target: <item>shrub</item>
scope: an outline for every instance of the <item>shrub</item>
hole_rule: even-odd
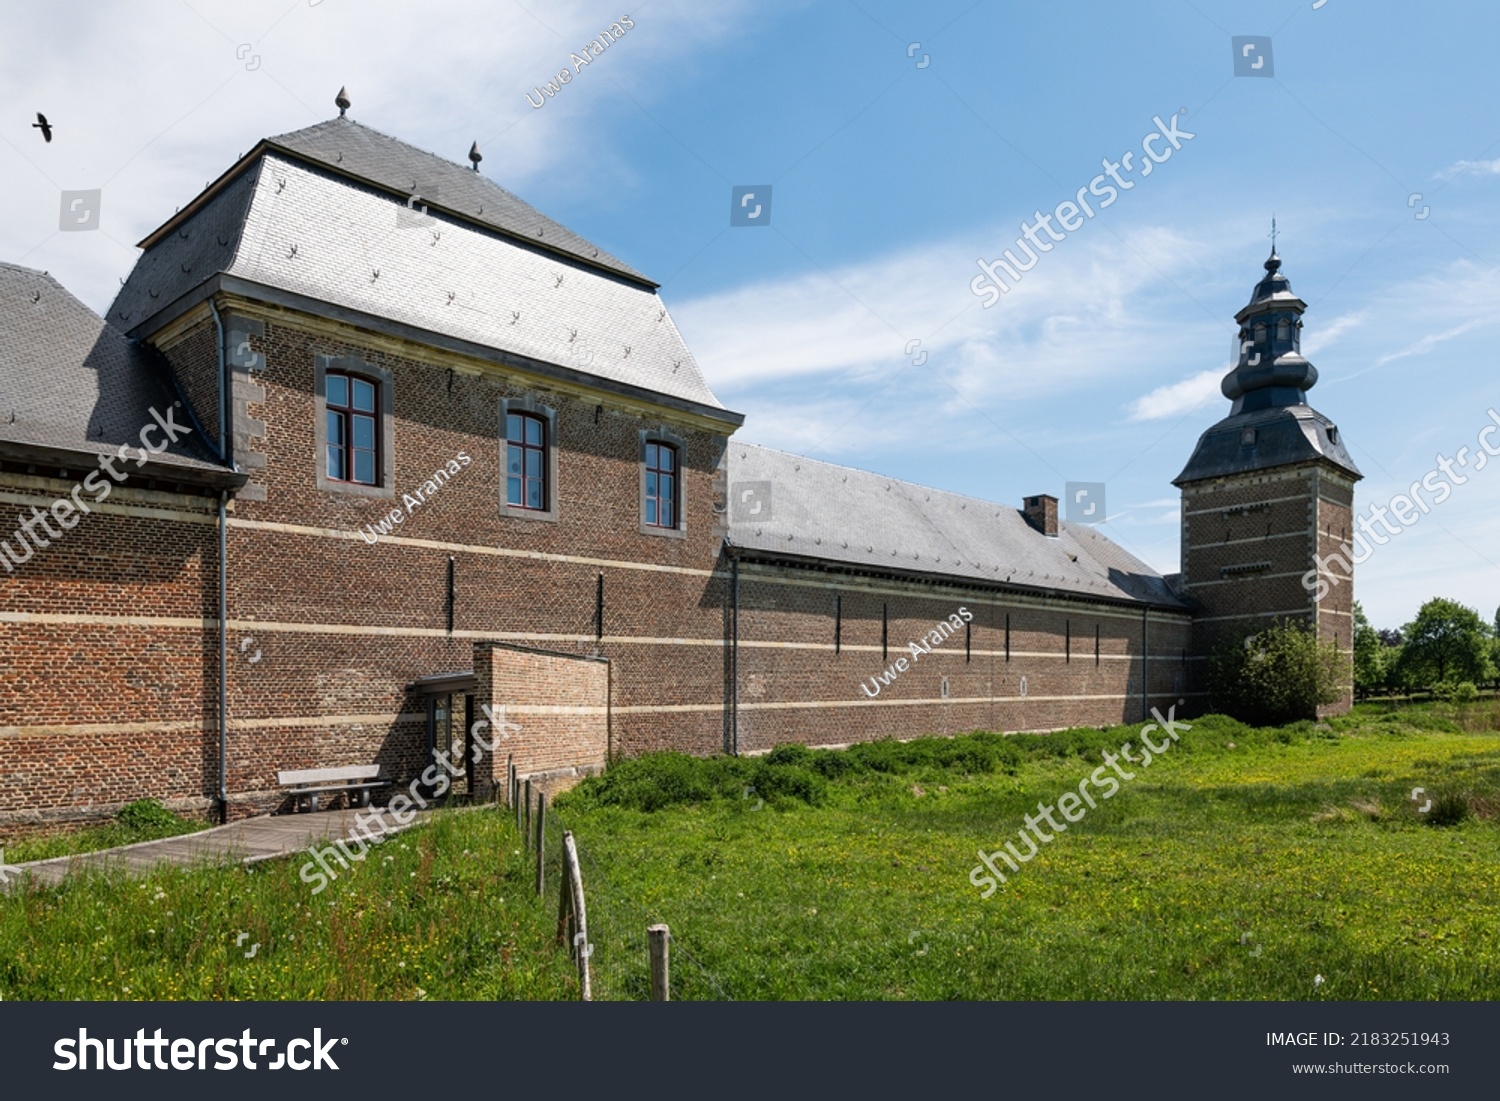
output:
[[[1480,693],[1476,685],[1471,681],[1454,682],[1448,681],[1437,684],[1432,690],[1435,698],[1448,702],[1459,704],[1467,704],[1477,702],[1480,698]]]
[[[660,752],[616,762],[601,776],[587,780],[576,789],[576,797],[587,804],[629,807],[648,812],[679,804],[702,802],[720,796],[739,796],[750,779],[753,762],[732,757],[698,758],[675,752]]]
[[[797,799],[812,805],[818,804],[826,793],[827,781],[820,775],[802,766],[793,764],[779,764],[764,758],[759,764],[753,779],[753,785],[757,794],[773,801],[783,797]]]
[[[153,833],[163,830],[172,830],[184,825],[179,817],[168,810],[156,799],[143,799],[132,802],[121,808],[116,815],[117,821],[126,828],[139,833]]]
[[[1274,725],[1315,718],[1318,706],[1335,702],[1341,698],[1346,663],[1332,644],[1322,644],[1307,626],[1285,620],[1236,642],[1231,638],[1220,644],[1211,658],[1209,676],[1215,706],[1242,720],[1260,725]]]
[[[1469,816],[1471,809],[1467,794],[1451,790],[1446,790],[1433,794],[1431,808],[1423,817],[1430,826],[1443,827],[1459,824]]]
[[[776,765],[807,765],[812,755],[811,751],[804,745],[799,743],[786,743],[775,747],[765,758],[770,763]]]

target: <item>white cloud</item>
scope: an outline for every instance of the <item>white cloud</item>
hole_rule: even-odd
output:
[[[1351,359],[1362,347],[1368,347],[1368,365],[1339,375],[1327,374],[1329,381],[1345,382],[1396,361],[1424,356],[1440,345],[1500,322],[1500,271],[1464,259],[1420,277],[1390,282],[1372,297],[1371,304],[1356,315],[1339,319],[1336,326],[1348,321],[1347,331],[1364,340],[1357,340],[1351,348],[1341,350],[1340,359]],[[1395,351],[1385,351],[1395,335],[1405,340]]]
[[[1131,421],[1157,420],[1181,416],[1192,411],[1211,399],[1221,395],[1220,384],[1227,370],[1220,368],[1212,368],[1175,383],[1164,385],[1133,401],[1128,408]]]
[[[1318,324],[1302,339],[1302,351],[1305,356],[1311,359],[1326,349],[1333,347],[1347,333],[1357,332],[1366,322],[1367,311],[1360,310],[1334,318],[1331,322]]]
[[[1121,240],[1104,235],[1064,241],[991,309],[984,309],[967,284],[978,272],[973,236],[912,248],[832,269],[752,284],[674,305],[673,314],[715,390],[723,394],[772,380],[896,371],[911,361],[905,350],[913,338],[922,342],[912,355],[927,354],[924,372],[940,372],[965,402],[1064,393],[1092,380],[1141,372],[1171,349],[1187,354],[1201,346],[1212,320],[1184,323],[1180,284],[1197,284],[1210,251],[1205,243],[1158,226],[1124,231]],[[1002,232],[993,230],[981,239],[998,241]]]
[[[1492,160],[1481,160],[1477,161],[1459,160],[1448,168],[1436,174],[1434,178],[1444,180],[1450,180],[1460,175],[1500,175],[1500,157]]]

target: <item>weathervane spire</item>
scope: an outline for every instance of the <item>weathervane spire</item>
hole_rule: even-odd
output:
[[[1276,220],[1273,213],[1271,234],[1269,234],[1272,244],[1272,255],[1276,255],[1276,241],[1277,233]]]

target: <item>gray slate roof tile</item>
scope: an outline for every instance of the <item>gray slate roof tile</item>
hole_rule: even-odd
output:
[[[222,188],[155,236],[106,315],[122,329],[149,333],[150,319],[219,273],[406,325],[717,410],[725,408],[713,394],[653,285],[619,265],[631,278],[600,268],[587,243],[571,235],[566,256],[446,213],[442,206],[408,207],[404,198],[391,193],[392,175],[413,172],[419,185],[432,177],[444,199],[466,186],[509,198],[496,217],[518,231],[536,226],[550,239],[566,232],[473,172],[344,120],[337,120],[280,138]],[[356,170],[385,178],[379,186],[345,176]],[[346,157],[336,172],[320,167],[341,151]],[[297,146],[298,159],[276,152],[282,146]]]
[[[544,215],[479,172],[389,136],[346,117],[338,117],[304,129],[267,139],[267,143],[409,196],[414,190],[424,196],[423,206],[451,211],[489,226],[564,252],[643,282],[652,282],[639,272]]]
[[[153,423],[152,408],[163,413],[180,399],[170,381],[170,369],[153,350],[133,342],[98,316],[48,274],[16,265],[0,262],[0,442],[95,455],[115,452],[122,443],[139,449],[141,428]],[[199,470],[223,469],[195,431],[154,457],[157,463]],[[180,410],[172,418],[179,424],[187,418]]]
[[[733,547],[767,555],[825,559],[882,572],[914,573],[1069,593],[1107,600],[1186,608],[1164,578],[1091,526],[1059,523],[1059,536],[1049,537],[1032,528],[1018,509],[746,443],[731,441],[728,448],[729,542]],[[758,514],[749,514],[758,500],[762,506]]]

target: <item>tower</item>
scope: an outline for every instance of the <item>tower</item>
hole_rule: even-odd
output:
[[[1353,486],[1362,476],[1347,451],[1336,424],[1309,406],[1307,396],[1319,373],[1299,352],[1304,302],[1293,293],[1274,247],[1248,304],[1238,312],[1239,361],[1221,382],[1222,393],[1233,402],[1229,415],[1203,433],[1188,464],[1174,482],[1182,492],[1182,589],[1195,607],[1194,652],[1206,656],[1223,636],[1241,637],[1283,618],[1311,625],[1321,640],[1334,642],[1341,651],[1352,652],[1353,556],[1345,547],[1353,535]],[[1328,710],[1348,709],[1353,659],[1349,659],[1344,700]]]

